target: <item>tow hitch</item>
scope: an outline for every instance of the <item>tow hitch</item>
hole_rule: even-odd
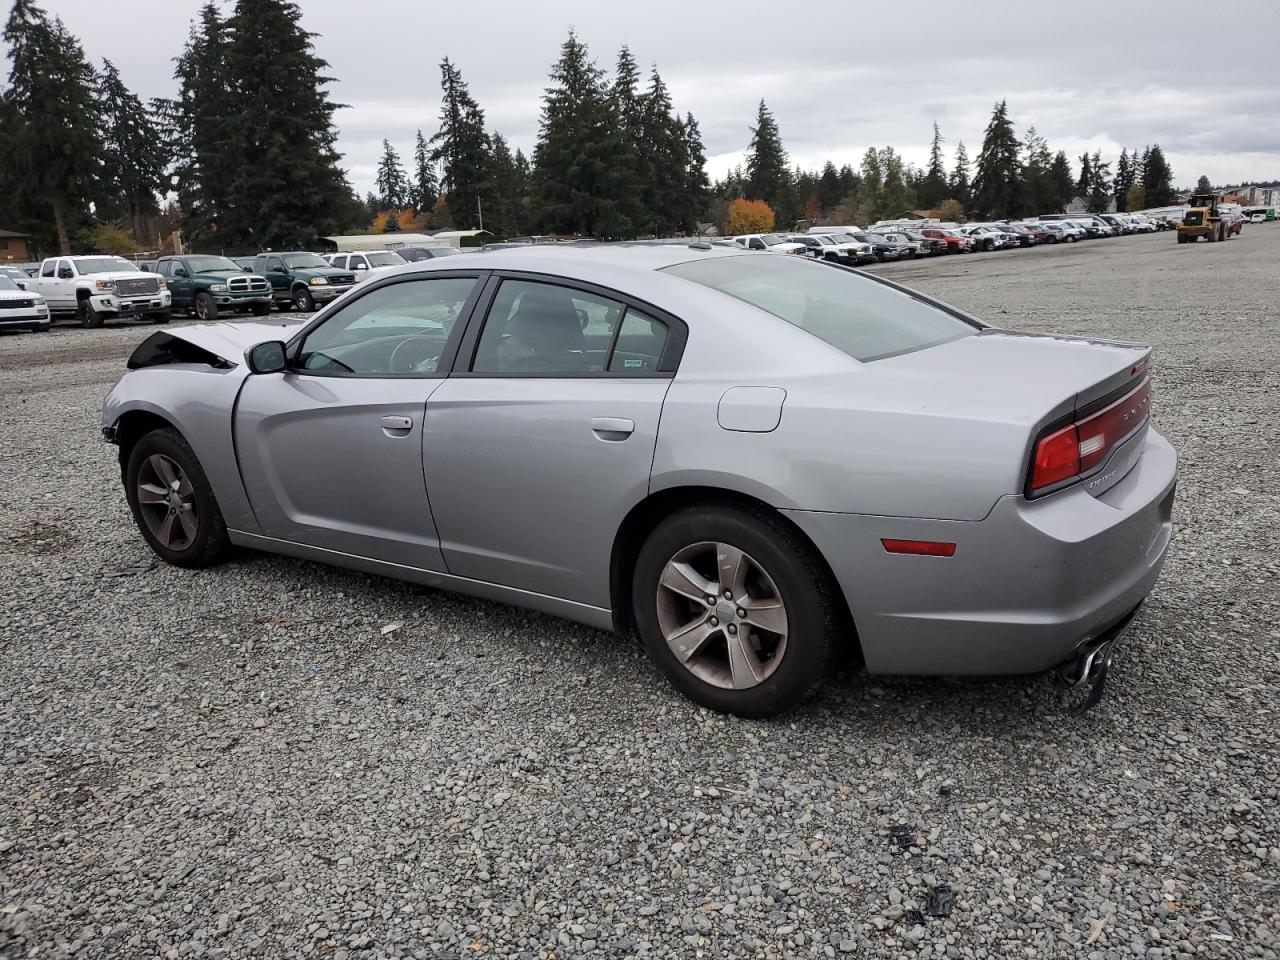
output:
[[[1116,644],[1135,617],[1141,605],[1140,604],[1097,637],[1091,639],[1077,649],[1072,658],[1055,668],[1051,674],[1051,679],[1058,688],[1066,693],[1088,688],[1087,696],[1070,711],[1078,715],[1087,712],[1101,700]]]

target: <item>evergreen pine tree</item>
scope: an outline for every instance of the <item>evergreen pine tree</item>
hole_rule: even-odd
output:
[[[779,129],[763,98],[759,104],[756,124],[752,129],[752,138],[748,147],[746,161],[747,182],[746,189],[749,199],[760,199],[772,205],[783,197],[789,186],[789,171],[787,165],[787,156],[782,144]],[[785,222],[778,218],[778,222]]]
[[[80,44],[57,19],[50,21],[47,14],[31,0],[16,0],[3,32],[11,65],[7,85],[3,92],[10,129],[5,131],[6,149],[3,159],[8,175],[22,192],[24,202],[43,216],[52,218],[60,253],[71,253],[71,231],[88,220],[88,204],[102,168],[103,150],[95,91],[96,74],[86,59]]]
[[[1019,144],[1008,116],[1006,101],[1002,101],[996,106],[984,135],[984,141],[976,163],[970,205],[981,216],[1000,218],[1020,216],[1022,206],[1021,173],[1019,159]]]
[[[817,192],[820,206],[824,214],[831,212],[840,202],[844,195],[844,191],[839,172],[832,161],[828,160],[824,165],[818,180]]]
[[[656,145],[648,138],[646,127],[648,122],[646,99],[640,91],[640,70],[628,47],[624,45],[619,51],[613,83],[610,88],[612,108],[617,121],[617,134],[621,148],[620,164],[617,172],[619,191],[617,215],[618,229],[622,235],[629,236],[652,232],[655,228],[654,221]]]
[[[420,216],[430,215],[439,193],[439,186],[428,142],[423,136],[422,131],[418,129],[416,136],[413,164],[413,178],[411,186],[411,203],[415,212]]]
[[[933,138],[930,151],[929,161],[918,189],[918,201],[922,208],[934,209],[949,195],[949,188],[942,149],[943,142],[937,122],[933,126]]]
[[[384,208],[399,209],[409,204],[410,200],[409,182],[397,152],[388,140],[383,140],[383,153],[378,167],[375,182],[380,202]]]
[[[694,233],[699,221],[706,213],[710,200],[710,183],[706,171],[706,155],[698,124],[691,113],[686,113],[682,126],[684,145],[684,155],[686,163],[683,200],[676,228],[685,233]]]
[[[950,179],[950,185],[951,197],[955,199],[964,207],[968,207],[971,188],[968,155],[964,144],[961,140],[956,147],[953,172]]]
[[[1051,165],[1049,177],[1050,189],[1050,202],[1048,207],[1044,212],[1064,212],[1075,194],[1075,183],[1073,179],[1069,161],[1064,151],[1059,150],[1054,157]]]
[[[442,101],[439,130],[429,141],[433,146],[430,161],[441,165],[440,184],[450,218],[456,228],[464,229],[467,224],[478,227],[482,211],[482,199],[489,196],[491,181],[490,158],[491,144],[485,129],[484,113],[470,94],[459,70],[446,57],[441,64]]]
[[[1092,188],[1094,181],[1090,156],[1086,153],[1080,156],[1080,173],[1075,185],[1075,196],[1087,199]]]
[[[264,249],[314,245],[318,238],[341,227],[351,188],[339,166],[333,113],[336,108],[325,91],[327,63],[314,53],[313,35],[301,27],[301,7],[289,0],[238,0],[227,26],[226,75],[222,80],[236,97],[226,141],[217,147],[234,159],[228,179],[225,208],[219,228],[219,246]]]
[[[524,226],[524,191],[519,166],[502,134],[495,133],[491,136],[492,150],[492,199],[485,209],[485,228],[500,237],[516,236],[526,232]]]
[[[683,121],[673,113],[672,104],[665,84],[655,68],[651,72],[649,86],[644,98],[643,131],[651,153],[651,185],[646,195],[649,218],[644,232],[661,235],[674,232],[685,219],[687,180],[689,161]]]
[[[1110,164],[1102,162],[1100,149],[1093,154],[1090,163],[1091,181],[1087,197],[1088,203],[1088,210],[1093,213],[1107,212],[1111,203]]]
[[[232,147],[232,126],[238,111],[234,92],[227,84],[227,29],[216,5],[207,1],[193,22],[186,46],[177,61],[174,77],[179,83],[178,99],[163,103],[170,154],[174,158],[173,177],[182,217],[182,233],[191,249],[218,249],[216,235],[224,211],[231,205],[230,186],[237,160]]]
[[[1211,182],[1207,176],[1203,174],[1198,178],[1195,188],[1196,193],[1203,193],[1212,191],[1212,186]]]
[[[543,96],[539,139],[534,152],[533,173],[537,218],[547,232],[606,238],[616,236],[630,228],[621,212],[619,200],[623,150],[612,100],[603,82],[602,71],[590,60],[587,48],[571,30],[551,71],[550,84]]]
[[[1155,143],[1145,151],[1142,169],[1142,180],[1145,190],[1145,202],[1150,207],[1168,206],[1174,202],[1176,196],[1172,183],[1172,171],[1159,145]]]
[[[95,211],[100,220],[120,221],[127,226],[135,243],[147,241],[146,219],[160,213],[159,194],[168,190],[166,171],[169,160],[165,139],[154,115],[123,83],[114,64],[105,59],[99,90],[99,105],[105,160],[101,185],[95,193]]]
[[[1127,197],[1129,189],[1136,183],[1136,172],[1134,166],[1136,155],[1131,159],[1126,149],[1122,149],[1113,185],[1113,190],[1116,203],[1116,210],[1123,212],[1127,210]]]
[[[383,232],[386,233],[397,233],[402,231],[399,223],[398,212],[393,206],[390,210],[386,219]]]
[[[1022,206],[1021,215],[1030,215],[1046,212],[1055,207],[1056,192],[1053,187],[1051,176],[1053,158],[1045,141],[1032,125],[1028,130],[1022,143]]]

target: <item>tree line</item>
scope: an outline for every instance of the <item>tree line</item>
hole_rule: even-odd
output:
[[[728,228],[733,201],[751,201],[751,224],[825,218],[862,224],[923,208],[945,217],[1014,217],[1059,210],[1079,195],[1091,209],[1128,209],[1172,203],[1171,171],[1158,144],[1122,153],[1114,169],[1097,151],[1073,165],[1062,150],[1053,152],[1032,126],[1019,140],[1004,101],[996,105],[972,165],[963,142],[957,143],[949,166],[937,123],[926,167],[910,165],[892,146],[869,147],[856,167],[829,161],[811,172],[790,165],[777,121],[761,100],[743,164],[712,185],[698,123],[690,113],[679,113],[656,66],[645,77],[625,45],[607,72],[572,30],[561,47],[542,97],[538,138],[530,157],[489,127],[458,66],[447,58],[441,64],[441,105],[434,131],[419,130],[405,152],[384,140],[374,191],[359,199],[341,167],[326,63],[318,54],[293,0],[238,0],[226,16],[212,0],[199,10],[175,64],[176,98],[144,101],[125,86],[111,61],[90,64],[78,39],[32,0],[15,0],[3,32],[11,60],[7,84],[0,94],[0,223],[32,233],[37,246],[117,252],[155,246],[157,238],[179,229],[190,249],[234,252],[309,246],[333,233],[481,226],[502,237],[537,233],[621,238],[692,233],[701,222]]]
[[[1099,151],[1081,156],[1075,169],[1064,150],[1053,151],[1032,125],[1019,140],[1004,101],[996,104],[972,165],[964,142],[957,142],[949,170],[941,131],[935,122],[928,161],[923,169],[908,163],[892,146],[867,148],[858,166],[827,161],[818,171],[790,166],[776,119],[762,99],[744,163],[713,184],[713,203],[707,219],[734,229],[742,223],[776,223],[787,228],[795,221],[827,218],[840,223],[865,225],[916,210],[930,211],[945,220],[1015,218],[1062,211],[1078,197],[1094,212],[1135,210],[1172,204],[1176,199],[1171,169],[1158,143],[1135,151],[1122,150],[1114,175]],[[763,201],[768,211],[742,204]]]

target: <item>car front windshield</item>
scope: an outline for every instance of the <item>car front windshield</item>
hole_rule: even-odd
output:
[[[868,361],[932,346],[977,332],[973,325],[894,286],[847,271],[838,271],[804,258],[766,258],[778,262],[763,263],[751,257],[728,256],[694,260],[666,268],[666,272],[710,288],[758,308],[808,332],[859,361]]]
[[[140,272],[136,265],[119,257],[87,257],[75,259],[78,272],[82,275],[111,272]]]
[[[856,242],[856,238],[852,235],[848,233],[840,233],[829,235],[829,238],[836,243],[843,243]]]
[[[868,233],[866,236],[869,241],[876,243],[883,243],[888,242],[885,235],[877,233]]]
[[[196,273],[225,271],[240,272],[241,268],[229,258],[216,256],[199,256],[188,258],[187,262],[190,270]]]
[[[384,252],[373,252],[366,255],[370,266],[381,267],[404,265],[407,261],[397,253],[388,251]]]
[[[17,290],[21,289],[10,277],[3,273],[0,273],[0,290]]]
[[[821,245],[834,245],[835,241],[831,237],[823,235],[820,235],[809,238]]]
[[[771,246],[783,242],[781,237],[774,235],[762,235],[760,239],[767,246]]]
[[[293,254],[286,254],[282,258],[286,265],[291,268],[322,268],[330,266],[324,259],[317,255],[312,253],[297,253]]]

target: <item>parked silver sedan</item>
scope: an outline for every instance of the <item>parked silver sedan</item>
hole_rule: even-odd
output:
[[[126,496],[142,536],[163,560],[198,568],[226,559],[233,545],[317,560],[518,604],[603,628],[638,632],[658,668],[699,704],[748,716],[768,716],[794,705],[823,677],[834,646],[856,643],[870,673],[1000,674],[1060,670],[1070,682],[1093,677],[1158,577],[1170,539],[1176,453],[1150,425],[1147,347],[1004,331],[888,281],[831,265],[696,245],[510,249],[401,266],[306,320],[188,326],[154,334],[139,347],[103,406],[104,436],[118,445]]]

